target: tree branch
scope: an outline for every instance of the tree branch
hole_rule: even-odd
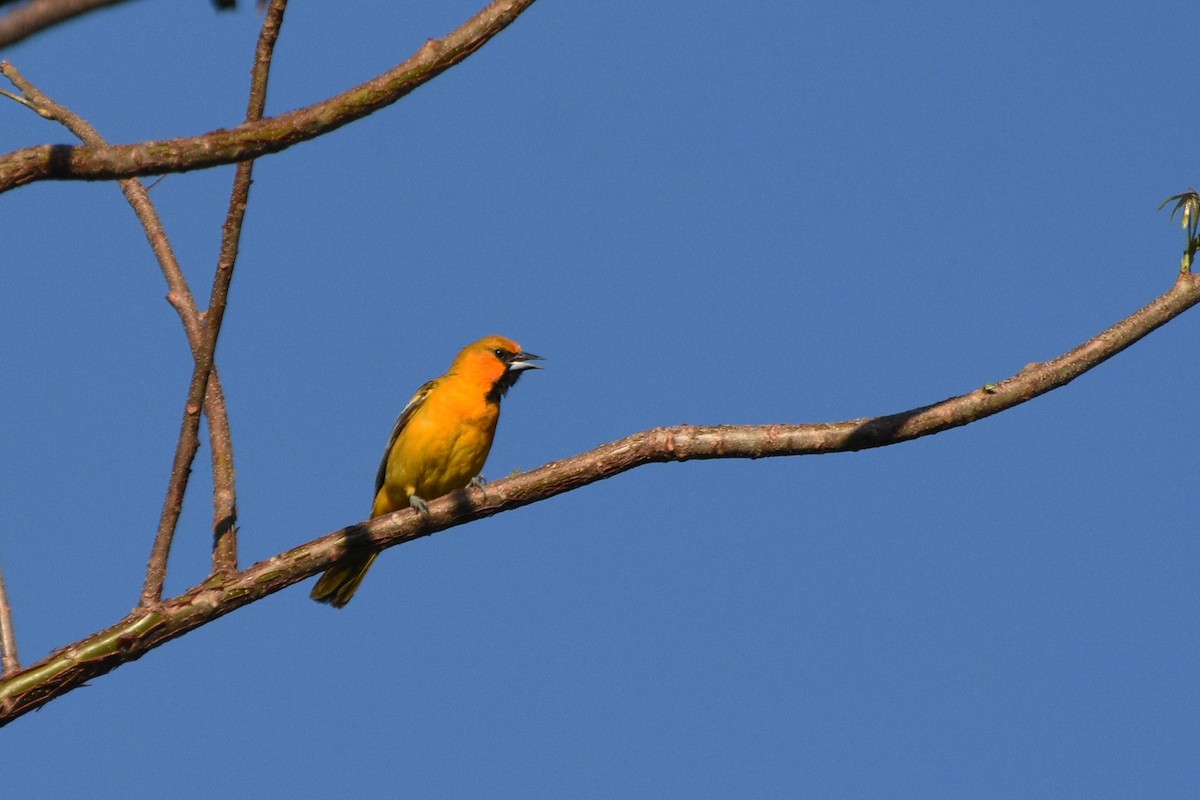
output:
[[[69,19],[103,7],[116,4],[124,0],[30,0],[0,17],[0,47],[11,45],[45,29]]]
[[[234,269],[251,182],[253,164],[253,160],[240,162],[237,166],[208,308],[204,316],[203,336],[195,354],[195,364],[171,475],[167,497],[153,547],[140,602],[143,607],[161,602],[170,548],[181,510],[191,466],[199,447],[199,426],[200,404],[206,393]],[[265,105],[266,87],[271,59],[287,0],[273,0],[261,30],[253,68],[247,115],[248,123],[260,119]],[[232,461],[227,465],[219,464],[214,456],[214,479],[230,481],[228,486],[214,485],[214,570],[233,572],[236,568],[234,508],[225,509],[222,488],[232,491]]]
[[[236,495],[234,489],[235,476],[229,430],[227,425],[221,434],[225,437],[220,452],[213,446],[212,463],[214,480],[213,555],[213,573],[234,573],[237,568]],[[228,288],[236,261],[252,177],[253,161],[244,161],[237,166],[215,274],[207,321],[210,326],[219,326],[223,314]],[[267,88],[274,47],[278,37],[287,4],[287,0],[273,0],[268,8],[259,36],[251,77],[246,122],[261,120],[265,109]]]
[[[494,0],[481,12],[441,40],[431,39],[406,61],[370,81],[317,104],[268,119],[243,124],[230,130],[218,130],[199,136],[128,145],[98,146],[40,145],[0,155],[0,192],[41,180],[97,180],[125,178],[205,168],[244,161],[280,151],[333,130],[382,109],[471,55],[516,19],[535,0]]]
[[[8,598],[2,569],[0,571],[0,665],[2,665],[2,674],[6,676],[18,671],[20,666],[10,604]],[[4,704],[0,702],[0,709]]]
[[[150,650],[230,612],[323,571],[353,548],[386,548],[576,489],[646,464],[700,459],[777,457],[853,451],[891,445],[965,425],[1006,410],[1059,387],[1100,364],[1200,302],[1200,276],[1181,273],[1172,289],[1145,307],[1062,356],[1046,362],[1030,364],[1010,378],[943,401],[886,416],[820,424],[679,426],[651,429],[562,460],[470,490],[459,491],[430,502],[428,524],[410,508],[344,528],[253,565],[236,574],[217,576],[154,608],[139,608],[115,625],[78,642],[17,673],[0,680],[0,726],[99,675],[138,658]]]
[[[214,568],[236,569],[236,544],[232,538],[236,516],[232,443],[224,394],[214,366],[204,397],[205,415],[208,420],[213,466],[214,488],[214,540],[226,539],[219,555],[214,549]],[[204,321],[147,190],[138,178],[119,180],[119,186],[141,223],[168,285],[168,300],[180,316],[194,359],[199,357],[204,331]],[[13,99],[29,107],[41,116],[60,123],[86,143],[94,145],[107,143],[90,123],[44,94],[9,63],[0,61],[0,71],[23,93],[20,97],[13,95]],[[152,563],[148,570],[165,575],[165,553],[160,563]],[[168,489],[168,498],[177,493],[181,504],[183,487],[172,483]],[[173,473],[174,479],[186,483],[186,478]],[[161,519],[157,539],[162,538],[163,523]]]

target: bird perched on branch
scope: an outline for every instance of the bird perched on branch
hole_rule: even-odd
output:
[[[394,427],[377,473],[372,518],[410,506],[428,520],[427,501],[467,486],[478,476],[490,451],[499,416],[501,398],[525,370],[540,368],[534,362],[542,358],[523,351],[517,343],[496,334],[470,344],[459,353],[446,374],[423,385],[403,409]],[[311,592],[312,599],[341,608],[351,599],[379,552],[352,553],[332,566],[320,577]]]

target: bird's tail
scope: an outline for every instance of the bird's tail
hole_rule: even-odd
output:
[[[379,552],[371,552],[362,554],[353,554],[331,566],[320,578],[311,590],[310,597],[315,601],[329,604],[337,608],[342,608],[350,601]]]

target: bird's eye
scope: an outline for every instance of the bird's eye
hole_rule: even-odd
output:
[[[508,352],[502,348],[497,348],[493,350],[493,354],[499,359],[503,361],[509,356]]]

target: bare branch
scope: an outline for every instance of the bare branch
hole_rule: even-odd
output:
[[[535,0],[495,0],[480,13],[441,40],[430,40],[406,61],[366,83],[317,104],[257,122],[248,122],[230,130],[218,130],[199,136],[128,145],[100,146],[39,145],[0,156],[0,193],[39,180],[93,180],[116,179],[198,169],[239,162],[277,152],[336,129],[390,105],[475,52],[517,18]]]
[[[40,31],[76,16],[111,5],[114,5],[124,0],[30,0],[0,17],[0,48],[16,43]]]
[[[156,604],[161,600],[170,549],[181,512],[192,464],[200,445],[198,431],[202,400],[206,396],[209,376],[213,366],[213,356],[219,327],[206,326],[195,354],[195,361],[164,503],[147,568],[146,578],[139,602],[142,607]]]
[[[252,177],[253,161],[244,161],[237,165],[226,221],[223,226],[223,235],[206,322],[210,328],[217,329],[223,316],[228,289],[236,260]],[[222,433],[226,438],[222,450],[230,455],[228,460],[220,458],[217,449],[213,448],[214,502],[213,536],[213,573],[234,573],[237,568],[236,496],[234,490],[234,469],[232,461],[232,445],[227,426]],[[287,4],[286,0],[273,0],[270,4],[260,33],[252,72],[246,121],[253,122],[261,119],[265,108],[267,87],[273,53]]]
[[[9,675],[19,671],[20,665],[10,604],[8,598],[2,569],[0,572],[0,661],[4,675]]]
[[[199,447],[199,421],[201,401],[205,395],[233,275],[252,176],[252,160],[238,163],[208,308],[204,315],[204,327],[200,345],[195,352],[195,364],[166,499],[155,540],[140,601],[143,607],[161,602],[170,547],[181,510],[192,462]],[[231,494],[233,477],[232,462],[224,466],[214,459],[215,480],[224,482],[214,489],[214,570],[236,570],[235,529],[235,508],[222,508],[223,502],[233,503],[233,497],[225,498],[222,490]],[[273,0],[261,31],[254,64],[247,119],[252,122],[260,118],[265,104],[266,86],[272,53],[287,0]]]
[[[203,338],[204,322],[148,192],[139,179],[133,178],[119,181],[120,187],[141,223],[169,287],[168,300],[180,315],[194,359],[198,357]],[[208,420],[214,473],[214,506],[220,519],[214,521],[214,536],[220,539],[222,532],[232,534],[236,508],[232,446],[226,403],[218,374],[213,371],[205,395],[205,412]],[[42,116],[60,123],[86,143],[104,145],[105,141],[90,123],[48,97],[29,81],[11,63],[0,63],[0,71],[22,91],[24,97],[16,98]],[[236,551],[228,549],[236,545],[226,544],[220,563],[231,570],[236,568]],[[152,552],[162,553],[161,563],[153,561],[148,570],[165,575],[166,548],[156,546]],[[179,513],[168,519],[166,523],[161,519],[156,542],[163,537],[164,523],[173,531]],[[168,490],[168,498],[177,494],[180,502],[171,508],[181,507],[183,487],[172,483]],[[173,481],[186,482],[186,478],[173,471]]]
[[[776,457],[853,451],[895,444],[965,425],[1011,408],[1064,385],[1118,353],[1200,302],[1200,276],[1182,273],[1170,291],[1073,350],[1051,361],[1031,364],[1012,377],[956,397],[888,416],[821,424],[680,426],[651,429],[567,459],[473,489],[460,491],[428,503],[428,524],[414,510],[406,509],[342,529],[258,563],[235,575],[217,576],[152,609],[139,608],[116,625],[84,639],[15,674],[0,680],[0,726],[64,693],[210,621],[325,570],[351,548],[367,547],[383,549],[566,492],[646,464],[699,459]]]

